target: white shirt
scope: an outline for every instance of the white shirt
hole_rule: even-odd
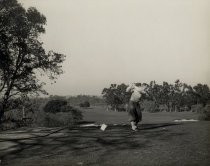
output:
[[[129,86],[126,90],[127,92],[129,91],[133,92],[132,93],[130,100],[131,101],[138,102],[140,99],[143,93],[144,95],[145,93],[145,87],[138,87],[134,85]]]

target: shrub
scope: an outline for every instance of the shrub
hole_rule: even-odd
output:
[[[86,102],[80,103],[80,107],[85,107],[86,108],[90,107],[90,103],[88,101],[84,101]]]
[[[17,128],[17,124],[14,122],[10,121],[6,121],[0,125],[0,131],[8,130]]]
[[[158,112],[159,111],[156,106],[155,103],[156,102],[145,100],[141,103],[141,105],[142,111],[149,112]]]
[[[61,112],[61,109],[62,107],[67,105],[67,101],[62,99],[54,99],[56,100],[52,100],[48,101],[44,108],[44,111],[50,113],[56,113]]]
[[[77,109],[68,105],[64,106],[63,105],[60,109],[60,112],[52,113],[47,112],[43,111],[39,111],[36,117],[36,123],[35,121],[36,126],[53,127],[70,126],[71,126],[83,118],[81,111],[80,111]]]
[[[123,104],[119,105],[118,105],[116,109],[118,112],[123,112],[127,111],[127,105]]]
[[[202,113],[204,110],[203,111],[204,108],[202,104],[195,104],[197,105],[192,105],[191,111],[194,112],[198,113]]]
[[[10,110],[4,113],[4,120],[7,121],[17,121],[22,119],[22,111],[17,109],[12,109],[14,110]]]
[[[202,109],[202,112],[200,112],[199,119],[199,120],[210,121],[210,105],[208,105]]]
[[[56,127],[67,126],[71,126],[74,122],[73,118],[71,113],[67,112],[66,113],[60,112],[56,113],[46,113],[44,117],[43,125],[46,127]]]
[[[64,105],[61,109],[62,112],[70,112],[72,115],[73,121],[75,122],[82,119],[83,118],[82,113],[81,111],[71,106],[67,105],[65,107]]]

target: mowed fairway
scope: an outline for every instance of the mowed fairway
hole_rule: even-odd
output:
[[[122,165],[126,166],[157,165],[209,165],[210,161],[210,122],[186,122],[176,123],[172,120],[179,119],[196,119],[198,115],[194,113],[143,113],[143,121],[138,132],[132,132],[129,125],[126,112],[117,112],[107,111],[102,107],[95,107],[92,109],[87,109],[83,110],[84,118],[84,122],[96,124],[106,123],[108,126],[104,132],[99,129],[101,127],[82,127],[79,125],[71,129],[63,128],[65,129],[58,128],[54,129],[46,128],[24,128],[13,131],[9,131],[1,132],[0,139],[0,153],[2,165],[23,165],[27,166],[32,165],[56,165],[103,165]]]
[[[95,107],[88,109],[83,109],[84,120],[87,121],[91,122],[91,121],[98,124],[104,123],[111,124],[125,124],[123,123],[129,124],[128,119],[128,113],[126,112],[122,112],[108,111],[107,112],[106,107],[98,106],[99,107]],[[153,113],[143,112],[143,117],[142,122],[143,124],[148,123],[155,123],[172,122],[177,119],[198,119],[198,114],[190,112],[165,112]]]

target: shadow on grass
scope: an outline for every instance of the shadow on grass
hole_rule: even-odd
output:
[[[0,157],[5,163],[12,159],[17,158],[25,158],[33,156],[42,157],[58,155],[84,155],[93,152],[95,153],[100,152],[105,154],[109,152],[123,150],[128,150],[137,149],[148,148],[152,146],[150,142],[154,139],[161,139],[165,137],[169,138],[179,136],[185,133],[174,133],[169,131],[168,127],[179,125],[172,123],[163,123],[161,124],[143,124],[138,132],[131,131],[129,125],[123,125],[119,126],[109,125],[106,131],[102,131],[97,127],[75,127],[70,129],[66,128],[58,129],[54,131],[50,131],[48,128],[44,129],[45,135],[38,136],[37,133],[33,133],[33,129],[29,129],[19,133],[29,133],[31,137],[25,138],[0,138],[0,143],[9,142],[14,144],[6,149],[0,150]],[[165,130],[161,130],[164,126]],[[84,122],[80,124],[84,124]]]
[[[161,128],[172,126],[180,125],[180,123],[161,123],[159,124],[143,124],[141,129],[139,130],[147,130]]]
[[[79,125],[84,124],[94,124],[96,122],[94,121],[81,121],[76,123]]]

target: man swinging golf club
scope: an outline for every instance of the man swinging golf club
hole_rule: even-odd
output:
[[[140,84],[141,85],[137,84],[131,84],[131,85],[127,87],[126,92],[130,92],[132,93],[128,104],[128,108],[129,120],[131,124],[131,128],[133,131],[137,131],[137,127],[138,123],[142,120],[142,114],[139,103],[142,96],[142,95],[146,93],[145,91],[146,87]]]

